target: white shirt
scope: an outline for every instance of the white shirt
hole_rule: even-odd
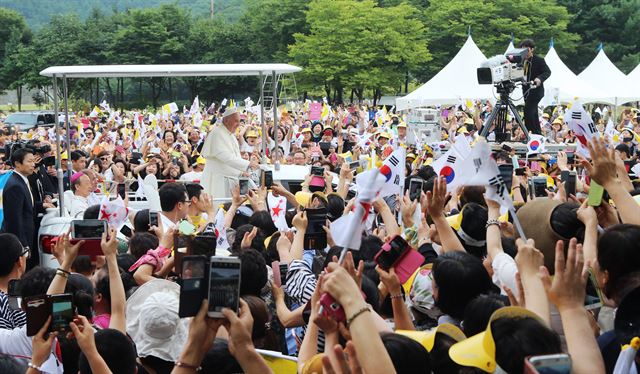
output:
[[[74,218],[82,218],[84,212],[89,206],[88,198],[77,195],[74,194],[71,200],[70,216]]]
[[[8,329],[0,329],[0,353],[11,356],[25,365],[31,361],[32,351],[32,338],[27,336],[26,325],[21,327],[10,330]],[[40,365],[44,373],[57,374],[63,374],[63,366],[57,359],[54,353],[57,345],[54,342],[49,358],[41,365]]]
[[[112,181],[113,179],[113,172],[110,166],[104,173],[104,177],[105,181]]]
[[[245,152],[252,153],[254,152],[255,146],[252,146],[247,143],[243,143],[241,147],[241,152]]]
[[[283,148],[285,157],[289,155],[291,146],[291,141],[285,138],[284,140],[278,143],[278,146]],[[270,139],[268,143],[268,148],[270,152],[275,146],[275,141]]]
[[[163,233],[167,232],[175,227],[176,227],[176,223],[172,221],[166,216],[165,216],[164,212],[159,212],[159,216],[161,220],[162,224]]]

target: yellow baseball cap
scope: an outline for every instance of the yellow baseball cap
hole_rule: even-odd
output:
[[[258,133],[254,130],[249,130],[248,132],[247,130],[246,137],[252,137],[256,138],[258,137]]]
[[[300,205],[306,207],[310,201],[311,199],[311,193],[302,191],[297,191],[294,196],[296,201]]]
[[[378,138],[383,138],[390,139],[391,137],[389,133],[387,132],[381,132],[378,136]]]
[[[444,323],[430,330],[426,331],[402,330],[396,330],[396,333],[406,336],[418,342],[430,352],[431,352],[435,343],[436,335],[438,332],[446,335],[458,342],[465,340],[466,338],[465,334],[456,326],[450,323]]]
[[[544,323],[538,315],[522,307],[509,306],[501,308],[494,312],[491,317],[485,331],[452,345],[449,351],[450,358],[459,365],[475,367],[480,369],[488,373],[493,373],[497,367],[496,358],[496,351],[495,342],[492,335],[491,325],[493,321],[502,318],[522,318],[529,317],[537,320],[544,324]]]
[[[196,163],[198,164],[205,165],[206,163],[206,159],[204,157],[200,156],[196,159]]]
[[[400,122],[397,126],[399,128],[401,127],[406,128],[407,126],[404,122]]]
[[[459,134],[463,133],[461,134],[468,134],[469,132],[465,126],[460,126],[462,127],[458,128],[457,133]]]
[[[308,127],[306,127],[302,129],[301,132],[301,133],[310,132],[311,132],[311,129]]]
[[[474,123],[473,119],[471,118],[466,118],[464,122],[465,126],[466,124],[470,124],[473,125]]]

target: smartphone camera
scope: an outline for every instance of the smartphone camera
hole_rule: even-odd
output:
[[[89,240],[101,240],[102,236],[106,231],[107,227],[107,223],[105,220],[91,219],[84,220],[76,220],[72,221],[72,239]]]
[[[245,178],[241,178],[240,180],[239,178],[239,186],[240,192],[239,192],[241,196],[245,196],[248,194],[249,190],[249,180]]]
[[[150,228],[154,226],[157,227],[159,227],[158,216],[158,212],[150,211],[149,212],[149,226]]]
[[[374,258],[375,261],[379,266],[385,270],[389,270],[402,256],[409,248],[408,243],[400,236],[396,236],[390,241],[382,246],[382,248]]]
[[[324,168],[319,166],[312,166],[311,169],[311,174],[312,176],[316,176],[323,177],[324,175]]]
[[[21,293],[21,283],[19,279],[13,279],[9,281],[7,293],[9,297],[20,297]]]
[[[536,197],[547,197],[546,189],[547,185],[546,177],[536,177],[532,179],[533,183],[533,187],[534,195]]]
[[[327,217],[327,212],[325,208],[320,208],[316,209],[306,209],[308,222],[307,229],[304,239],[304,247],[310,249],[315,249],[319,250],[324,249],[327,245],[327,237],[323,227],[326,223]]]
[[[119,183],[117,186],[117,192],[119,196],[123,199],[125,199],[126,193],[126,185],[123,183]]]
[[[270,189],[272,187],[273,183],[273,172],[270,170],[263,170],[262,175],[262,184],[268,189]]]
[[[209,305],[208,316],[215,318],[219,318],[223,317],[222,308],[229,308],[237,313],[239,306],[240,269],[241,263],[240,258],[230,257],[223,257],[213,256],[210,260],[209,287],[209,291],[208,295]]]
[[[421,195],[421,193],[423,189],[423,185],[424,181],[421,179],[417,179],[415,178],[410,180],[409,191],[409,197],[411,201],[415,201],[419,199]]]
[[[51,321],[49,331],[67,332],[70,331],[69,323],[73,321],[74,313],[72,298],[72,294],[63,294],[61,295],[52,295],[51,302],[52,309],[51,312]]]

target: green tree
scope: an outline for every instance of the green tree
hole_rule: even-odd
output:
[[[250,0],[240,21],[251,37],[246,40],[249,49],[256,62],[284,62],[288,60],[288,46],[295,42],[294,33],[308,33],[308,27],[304,12],[307,8],[308,0]],[[268,9],[268,17],[265,13],[264,9]]]
[[[18,103],[18,111],[22,111],[22,95],[24,86],[30,86],[29,76],[32,72],[31,65],[35,57],[32,52],[32,49],[22,43],[19,33],[13,33],[10,38],[6,43],[6,55],[3,61],[2,67],[0,69],[0,78],[5,88],[11,89],[15,89]]]
[[[18,97],[18,107],[21,108],[22,78],[22,68],[17,68],[14,54],[18,53],[19,49],[23,48],[24,44],[29,43],[31,38],[31,34],[26,25],[24,18],[17,12],[10,9],[0,8],[0,22],[3,26],[0,29],[0,90],[11,89],[15,89]]]
[[[215,64],[242,63],[256,62],[252,57],[247,45],[247,40],[252,37],[243,23],[230,23],[223,20],[215,19],[201,19],[194,23],[185,46],[187,55],[191,63]],[[190,77],[183,79],[190,89],[191,99],[200,94],[201,102],[220,97],[230,97],[236,92],[253,91],[258,86],[254,77],[224,77],[218,78],[196,77]]]
[[[342,97],[345,89],[351,89],[359,99],[363,98],[365,89],[374,89],[374,96],[379,97],[384,90],[396,90],[403,82],[408,71],[419,66],[429,60],[430,56],[426,46],[424,25],[416,18],[417,9],[407,4],[403,4],[393,7],[381,8],[372,0],[357,1],[349,0],[338,0],[330,2],[315,0],[310,2],[306,15],[310,30],[308,34],[295,33],[296,43],[290,46],[289,55],[298,64],[305,68],[301,74],[303,87],[310,89],[322,87],[328,100],[342,103]]]
[[[88,62],[84,55],[81,42],[84,38],[85,30],[83,24],[77,16],[72,15],[54,16],[47,27],[40,30],[34,36],[33,41],[28,47],[30,51],[25,51],[25,54],[32,57],[30,68],[26,76],[26,83],[31,87],[43,87],[51,84],[50,78],[40,76],[38,72],[50,66],[84,64]],[[69,80],[69,85],[70,93],[77,82],[73,80]]]
[[[0,62],[4,59],[6,52],[6,44],[13,38],[20,42],[25,43],[29,41],[31,35],[28,29],[23,16],[19,13],[13,10],[5,8],[0,8],[0,23],[3,27],[0,27]]]
[[[598,45],[602,43],[609,58],[624,72],[628,73],[640,63],[640,52],[637,51],[640,44],[640,33],[638,33],[638,25],[640,21],[640,2],[636,0],[603,1],[599,0],[557,0],[561,4],[565,5],[570,13],[575,15],[573,20],[568,26],[569,31],[582,35],[583,42],[577,48],[575,53],[564,61],[576,72],[583,70],[592,60],[596,54]]]
[[[188,63],[185,52],[185,44],[189,36],[191,20],[189,12],[174,5],[164,5],[159,8],[139,9],[134,9],[122,14],[122,22],[115,34],[112,42],[109,46],[106,56],[111,63],[130,64],[155,64]],[[151,78],[147,80],[151,88],[153,106],[157,108],[159,98],[164,87],[167,85],[171,96],[171,78]]]
[[[560,54],[570,55],[575,52],[580,40],[579,35],[566,31],[571,18],[565,7],[558,5],[556,0],[523,0],[519,1],[503,0],[459,0],[457,1],[432,1],[424,13],[426,19],[425,24],[429,25],[427,33],[430,48],[433,52],[433,62],[420,73],[419,80],[426,81],[446,65],[454,56],[467,38],[469,27],[476,43],[487,57],[504,53],[512,34],[518,40],[533,38],[539,46],[537,53],[547,51],[546,45],[553,36]]]

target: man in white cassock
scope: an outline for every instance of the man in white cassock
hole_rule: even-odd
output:
[[[238,182],[238,178],[242,176],[247,171],[249,164],[249,160],[244,160],[241,156],[238,142],[235,136],[236,129],[240,124],[240,118],[239,114],[235,108],[227,108],[223,114],[222,125],[215,126],[212,131],[208,134],[202,151],[201,156],[205,158],[206,162],[201,181],[204,190],[216,198],[227,198],[231,197],[231,188],[235,186]]]

